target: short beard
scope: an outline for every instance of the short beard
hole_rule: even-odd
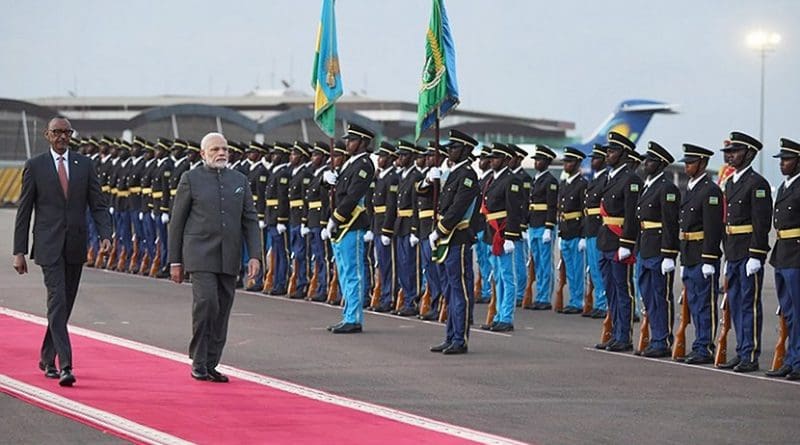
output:
[[[206,163],[209,168],[217,169],[221,169],[226,167],[227,163],[227,161],[215,161],[207,160]]]

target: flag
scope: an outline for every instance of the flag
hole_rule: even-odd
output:
[[[420,138],[421,133],[431,126],[437,118],[441,119],[459,103],[455,64],[455,49],[443,0],[433,0],[433,8],[428,30],[426,36],[426,54],[422,77],[422,84],[419,95],[418,108],[418,115],[416,127],[416,139]]]
[[[331,137],[335,136],[335,102],[343,93],[339,64],[337,45],[334,5],[335,0],[323,0],[321,18],[317,34],[316,47],[312,77],[312,87],[315,91],[314,110],[314,120],[325,134]]]

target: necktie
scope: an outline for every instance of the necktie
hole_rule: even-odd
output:
[[[59,179],[65,198],[67,198],[68,194],[68,180],[63,156],[58,156],[58,164],[57,171]]]

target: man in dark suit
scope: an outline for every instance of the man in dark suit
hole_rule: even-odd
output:
[[[182,282],[185,270],[191,274],[193,301],[192,315],[193,333],[190,345],[190,357],[193,361],[191,375],[198,380],[227,383],[228,378],[214,369],[219,363],[226,338],[228,321],[233,302],[236,280],[240,267],[242,239],[246,240],[250,257],[248,264],[248,279],[254,279],[259,272],[262,254],[257,215],[247,177],[238,171],[226,168],[228,160],[228,143],[220,133],[208,133],[201,142],[201,154],[205,166],[188,171],[181,177],[174,200],[169,228],[169,255],[171,279],[178,284]]]
[[[111,224],[108,205],[101,192],[99,182],[92,161],[83,155],[68,151],[70,137],[73,132],[70,122],[63,118],[53,118],[44,134],[51,147],[48,151],[28,160],[23,171],[21,194],[15,223],[14,244],[14,267],[18,274],[28,273],[25,256],[28,252],[28,237],[32,210],[36,213],[33,231],[34,240],[31,258],[42,268],[47,294],[47,308],[48,326],[42,346],[39,366],[48,378],[59,378],[60,386],[72,386],[76,379],[72,373],[72,355],[67,325],[77,294],[83,264],[86,260],[87,246],[86,208],[89,208],[101,240],[101,255],[107,253],[111,247]],[[55,356],[59,358],[60,374],[55,367]]]

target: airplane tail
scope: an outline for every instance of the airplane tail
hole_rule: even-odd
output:
[[[675,105],[656,101],[640,99],[630,99],[622,102],[617,106],[612,114],[586,139],[574,147],[586,153],[590,153],[594,144],[606,144],[608,131],[616,131],[626,136],[635,143],[644,131],[654,114],[659,113],[676,114]]]

